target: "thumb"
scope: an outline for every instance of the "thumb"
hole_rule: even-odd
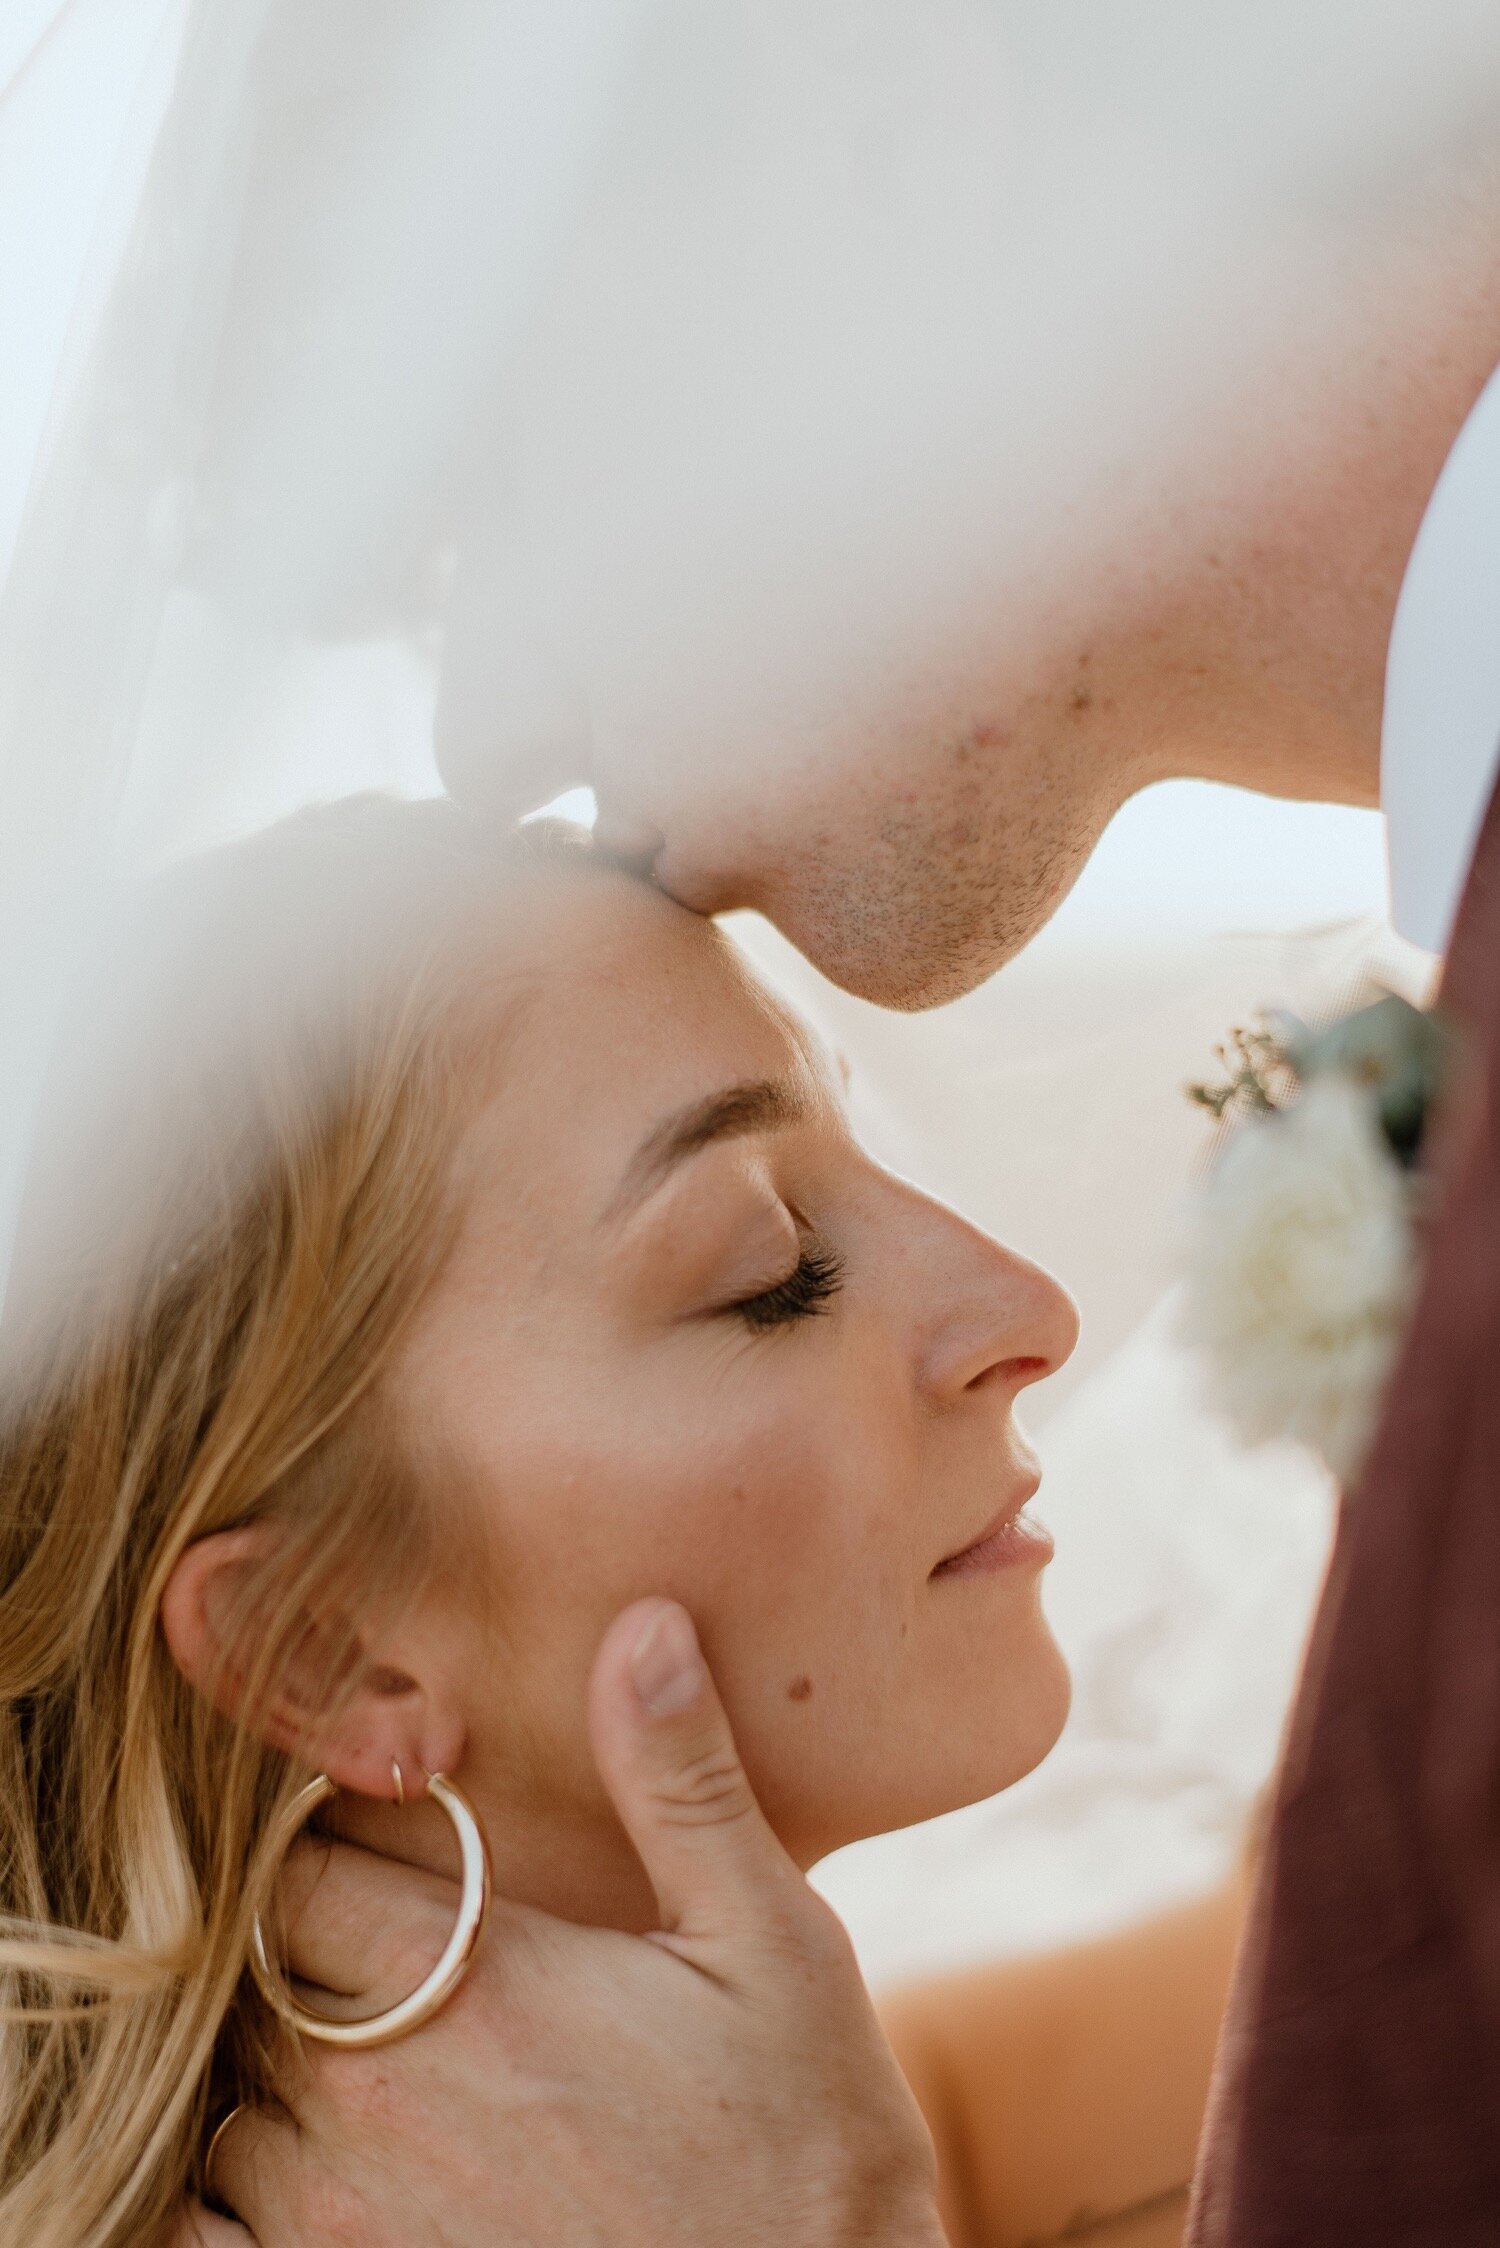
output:
[[[783,1918],[805,1884],[764,1818],[739,1758],[731,1730],[686,1610],[672,1601],[652,1599],[636,1603],[616,1619],[601,1644],[590,1685],[590,1724],[596,1764],[655,1890],[664,1932],[687,1939],[721,1935]]]

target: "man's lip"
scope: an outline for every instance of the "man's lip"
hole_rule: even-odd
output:
[[[962,1546],[943,1556],[933,1567],[930,1576],[952,1569],[1012,1523],[1036,1495],[1041,1483],[1040,1475],[1032,1475],[976,1534]]]

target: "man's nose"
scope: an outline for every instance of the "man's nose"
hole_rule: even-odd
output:
[[[942,1237],[934,1242],[934,1293],[922,1342],[920,1375],[923,1391],[934,1404],[951,1403],[982,1385],[1007,1388],[1012,1394],[1058,1370],[1070,1357],[1078,1339],[1079,1317],[1072,1297],[1049,1273],[1026,1257],[1006,1248],[950,1211],[932,1209]]]

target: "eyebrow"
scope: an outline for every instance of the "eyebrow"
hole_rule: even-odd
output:
[[[728,1087],[685,1107],[652,1130],[636,1151],[606,1212],[606,1221],[615,1221],[646,1198],[676,1165],[709,1144],[784,1128],[806,1119],[808,1101],[784,1081],[762,1079]]]

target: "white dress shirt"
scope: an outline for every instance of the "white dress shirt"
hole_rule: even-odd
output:
[[[1446,948],[1487,804],[1500,766],[1500,374],[1497,370],[1470,414],[1439,477],[1413,549],[1399,598],[1388,656],[1382,744],[1382,802],[1387,820],[1393,922],[1402,935],[1436,953]]]

